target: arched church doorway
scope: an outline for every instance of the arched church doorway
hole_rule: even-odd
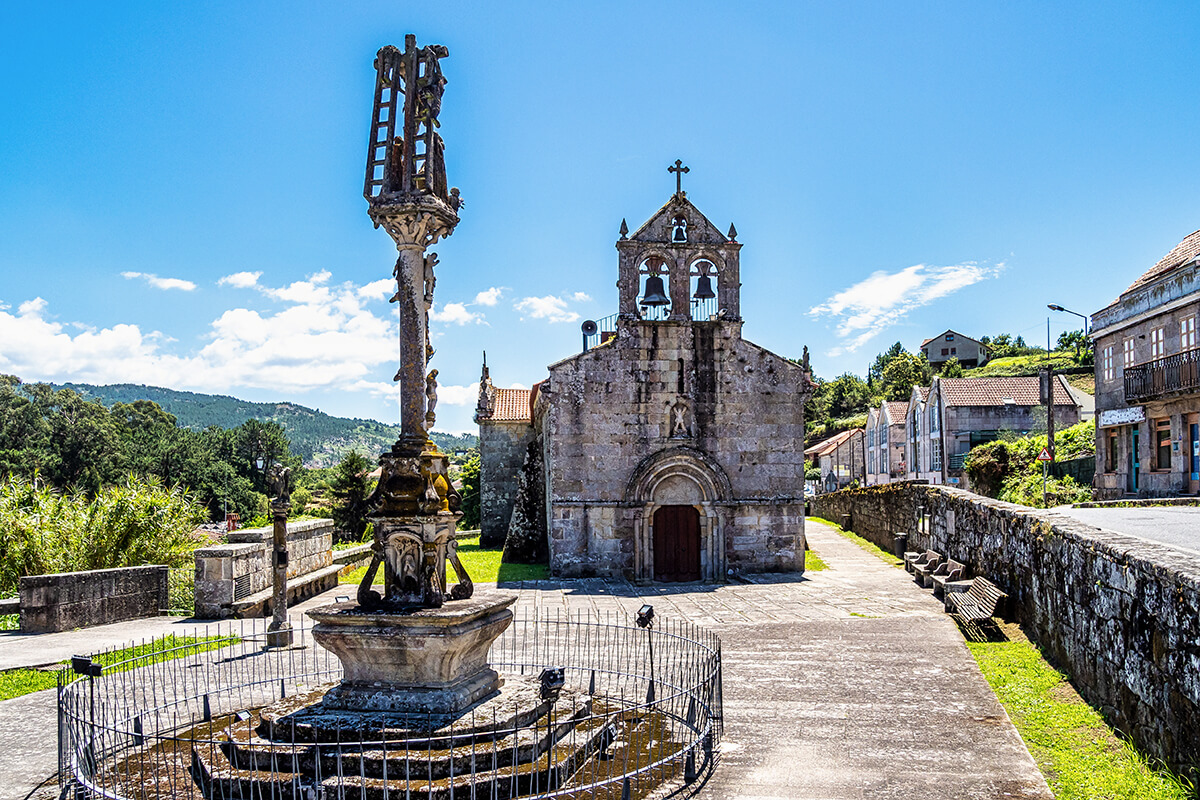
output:
[[[701,547],[700,514],[693,505],[665,505],[656,510],[653,517],[654,567],[654,577],[655,581],[670,582],[697,581],[701,579]]]

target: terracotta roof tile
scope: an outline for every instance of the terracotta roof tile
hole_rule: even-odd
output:
[[[489,419],[496,421],[531,421],[530,400],[531,390],[525,389],[498,388],[494,390],[492,405],[493,411]]]
[[[1025,406],[1038,405],[1040,401],[1039,378],[1035,376],[1025,377],[964,378],[944,378],[939,381],[944,406],[990,406],[1015,405]],[[1061,376],[1055,376],[1054,395],[1054,404],[1072,406],[1076,404],[1066,387]]]
[[[1200,256],[1200,230],[1197,230],[1186,237],[1177,245],[1153,267],[1137,279],[1123,294],[1125,294],[1151,282]]]
[[[889,419],[889,424],[898,424],[904,421],[908,412],[909,404],[907,401],[885,401],[885,405]]]
[[[805,450],[803,454],[807,457],[823,455],[839,446],[845,442],[856,433],[861,432],[861,427],[849,430],[840,432]]]

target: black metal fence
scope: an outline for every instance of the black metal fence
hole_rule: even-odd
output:
[[[81,797],[120,799],[162,798],[334,800],[440,798],[636,798],[664,792],[691,793],[714,766],[722,729],[721,652],[719,638],[685,622],[657,619],[651,628],[637,628],[625,617],[519,616],[491,648],[490,663],[512,684],[536,679],[545,669],[562,667],[566,685],[547,713],[480,718],[474,710],[453,723],[399,724],[347,713],[317,734],[295,722],[281,724],[287,713],[311,703],[343,675],[338,659],[313,642],[307,625],[296,629],[291,647],[266,648],[265,620],[247,620],[198,633],[198,641],[157,647],[147,642],[135,656],[119,662],[101,655],[81,660],[60,678],[58,701],[60,782]]]

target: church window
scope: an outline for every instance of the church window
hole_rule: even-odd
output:
[[[688,223],[686,218],[681,215],[677,215],[674,219],[672,224],[673,228],[672,233],[672,243],[687,243],[687,227]]]
[[[642,318],[646,320],[665,320],[671,308],[668,285],[666,260],[658,256],[650,256],[644,260],[639,270],[641,282],[641,293],[637,301],[641,309]]]
[[[718,276],[718,266],[709,259],[698,259],[692,263],[689,270],[691,318],[698,321],[707,321],[713,318],[719,311],[719,298],[716,291]]]

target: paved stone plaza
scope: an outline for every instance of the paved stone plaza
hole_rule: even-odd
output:
[[[682,617],[718,632],[723,641],[726,728],[719,767],[699,796],[706,798],[1038,798],[1052,797],[1028,752],[970,656],[956,628],[929,593],[918,588],[901,569],[890,567],[823,525],[809,521],[808,541],[831,568],[801,576],[758,576],[752,584],[635,586],[620,580],[539,581],[520,585],[518,607],[631,614],[645,601],[653,604],[659,618]],[[54,695],[52,691],[0,703],[0,800],[21,800],[55,769]],[[56,648],[55,637],[80,637],[78,633],[34,637],[0,636],[0,654],[23,649],[31,660]],[[92,629],[92,649],[118,644],[136,635],[125,623],[114,637],[104,629]],[[146,621],[148,633],[192,628],[187,622],[170,623],[162,618]],[[295,613],[332,599],[328,593],[298,606]]]

